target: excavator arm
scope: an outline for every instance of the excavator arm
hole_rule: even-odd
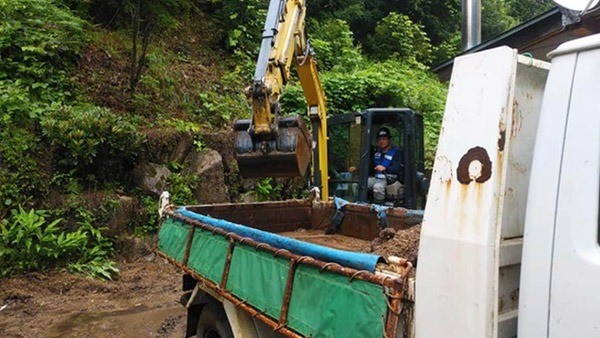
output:
[[[271,0],[262,36],[262,41],[252,84],[244,91],[251,101],[252,111],[252,120],[238,120],[234,127],[236,138],[236,151],[240,174],[245,177],[285,177],[304,176],[310,163],[313,150],[313,184],[322,188],[323,197],[328,197],[327,184],[327,135],[325,101],[325,96],[318,75],[315,59],[305,34],[305,0]],[[296,67],[307,104],[307,110],[313,133],[312,139],[303,120],[300,116],[284,117],[280,115],[280,97],[285,86],[289,80],[292,63]]]

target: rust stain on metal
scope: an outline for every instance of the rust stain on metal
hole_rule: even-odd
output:
[[[283,297],[280,317],[279,320],[279,325],[283,326],[287,324],[287,319],[291,297],[293,286],[293,282],[295,274],[297,263],[298,265],[298,260],[290,260],[290,265],[286,282],[286,285]]]
[[[192,226],[189,231],[187,239],[186,246],[184,254],[182,261],[183,264],[186,265],[189,258],[189,254],[191,249],[192,240],[195,232],[195,227]]]
[[[161,252],[157,252],[160,256],[168,260],[172,264],[178,267],[209,288],[213,290],[218,294],[234,304],[237,307],[250,314],[253,318],[257,318],[267,325],[272,330],[278,332],[286,337],[295,338],[301,338],[303,336],[290,329],[285,326],[282,326],[277,322],[265,315],[263,311],[255,308],[245,303],[245,301],[238,298],[232,294],[222,289],[209,280],[204,278],[196,272],[174,260]]]
[[[483,183],[491,178],[492,163],[487,152],[484,148],[478,146],[470,149],[461,157],[457,170],[457,180],[462,184],[468,185],[473,181],[479,183]]]
[[[396,329],[398,325],[399,317],[402,310],[403,283],[397,280],[394,287],[390,288],[390,292],[385,294],[388,298],[388,307],[389,305],[385,329],[385,337],[396,337]],[[407,272],[412,268],[412,264],[407,261]]]
[[[233,253],[235,246],[235,241],[234,239],[230,237],[229,240],[230,241],[228,249],[225,263],[222,274],[220,285],[221,288],[225,289],[227,284]]]
[[[498,147],[499,151],[503,151],[505,146],[506,140],[506,132],[504,129],[503,131],[501,130],[499,134],[498,141]]]

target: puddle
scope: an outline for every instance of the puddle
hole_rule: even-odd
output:
[[[49,328],[47,337],[93,337],[97,338],[114,337],[155,337],[160,335],[162,337],[182,337],[185,324],[176,326],[172,333],[164,332],[164,327],[161,331],[161,326],[170,319],[171,321],[175,318],[183,323],[185,319],[183,307],[179,305],[171,307],[159,307],[151,308],[145,305],[141,305],[114,311],[75,314],[65,320]]]

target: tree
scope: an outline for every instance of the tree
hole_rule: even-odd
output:
[[[371,55],[378,60],[384,60],[392,57],[409,60],[425,64],[429,64],[432,59],[432,46],[429,38],[424,31],[424,27],[418,23],[414,23],[408,16],[393,12],[379,22],[375,29],[375,33],[370,37],[367,43]]]

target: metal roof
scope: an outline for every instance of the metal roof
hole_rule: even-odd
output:
[[[519,53],[529,53],[536,59],[548,61],[547,53],[558,47],[561,43],[600,32],[600,12],[598,8],[579,17],[574,13],[563,8],[556,7],[544,13],[474,47],[460,53],[456,56],[468,54],[505,45],[514,48],[518,49]],[[451,75],[454,58],[433,67],[432,71],[436,73],[442,81],[448,81]]]

